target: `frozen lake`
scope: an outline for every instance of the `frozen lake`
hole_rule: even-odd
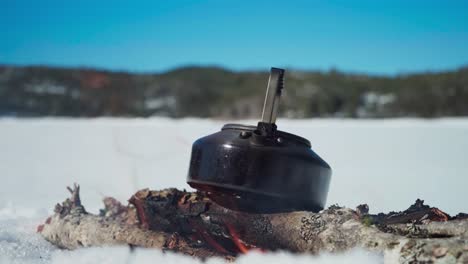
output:
[[[76,182],[82,186],[82,201],[89,210],[96,212],[101,206],[100,200],[107,195],[116,197],[124,201],[136,190],[147,187],[154,189],[173,187],[190,189],[185,182],[192,142],[199,137],[218,131],[225,122],[199,119],[174,120],[162,118],[140,119],[0,119],[0,169],[2,182],[0,186],[0,256],[15,257],[19,248],[25,250],[22,260],[34,263],[39,254],[45,254],[43,260],[48,263],[52,254],[59,254],[33,233],[36,224],[52,211],[53,205],[67,197],[66,186]],[[468,174],[468,118],[427,120],[417,119],[362,120],[317,119],[307,120],[281,120],[277,122],[279,129],[299,135],[309,139],[314,150],[332,166],[333,172],[328,205],[336,203],[350,207],[367,202],[372,212],[406,209],[417,198],[424,199],[429,204],[440,208],[451,214],[468,210],[467,198]],[[257,124],[253,119],[241,123]],[[30,250],[31,245],[42,250]]]

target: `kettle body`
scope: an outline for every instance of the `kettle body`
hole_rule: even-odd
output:
[[[220,204],[231,209],[259,213],[270,213],[303,210],[318,211],[324,208],[331,178],[331,167],[311,149],[310,143],[307,139],[285,132],[276,130],[266,135],[258,130],[258,126],[251,126],[232,124],[227,124],[219,132],[200,138],[193,143],[187,183],[191,186],[202,191],[206,191],[211,199]]]

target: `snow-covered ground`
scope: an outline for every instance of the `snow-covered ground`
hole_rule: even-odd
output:
[[[162,118],[135,119],[0,119],[0,263],[149,263],[161,258],[166,262],[187,262],[193,260],[179,256],[165,255],[153,250],[140,250],[131,255],[126,248],[94,249],[85,249],[73,252],[57,250],[35,234],[35,227],[49,215],[54,205],[68,196],[65,186],[77,181],[82,187],[82,200],[88,210],[96,212],[101,206],[100,200],[107,195],[116,197],[123,201],[138,189],[148,187],[155,189],[173,187],[190,189],[185,182],[191,146],[191,142],[201,136],[218,131],[224,122],[211,120],[191,119],[174,120]],[[336,203],[352,207],[367,201],[372,212],[406,209],[417,197],[452,214],[468,210],[466,189],[468,185],[468,118],[427,120],[417,119],[373,120],[326,120],[322,119],[306,120],[278,120],[279,129],[307,137],[312,143],[313,149],[333,167],[332,183],[327,204]],[[318,263],[339,263],[345,260],[354,259],[356,263],[375,263],[381,257],[360,251],[354,251],[342,256],[322,256],[314,260]],[[241,263],[271,262],[288,263],[292,260],[288,254],[271,255],[267,254],[261,255],[252,254],[240,259]],[[299,262],[310,262],[312,257],[305,256],[294,259]],[[256,120],[242,122],[255,124]]]

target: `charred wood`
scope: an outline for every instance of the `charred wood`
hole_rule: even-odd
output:
[[[360,205],[355,210],[334,205],[318,213],[301,211],[297,212],[270,214],[250,214],[227,209],[211,201],[205,193],[197,192],[193,193],[171,189],[159,191],[142,190],[134,194],[129,200],[130,204],[126,207],[110,197],[105,199],[105,206],[100,215],[93,215],[86,212],[79,199],[79,186],[71,189],[72,197],[56,207],[56,213],[37,229],[45,239],[62,248],[73,249],[80,247],[125,244],[142,247],[149,247],[176,251],[202,258],[220,256],[231,260],[238,254],[253,250],[273,251],[278,250],[316,254],[320,252],[340,252],[355,248],[362,248],[382,253],[387,263],[414,263],[423,262],[468,263],[468,220],[464,213],[453,217],[436,208],[425,205],[421,199],[404,211],[373,215],[369,214],[368,205]]]

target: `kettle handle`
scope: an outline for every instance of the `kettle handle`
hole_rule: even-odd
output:
[[[262,117],[261,122],[270,124],[274,124],[276,121],[282,89],[284,88],[284,74],[285,70],[277,68],[271,67],[270,74],[266,94],[262,113]]]

